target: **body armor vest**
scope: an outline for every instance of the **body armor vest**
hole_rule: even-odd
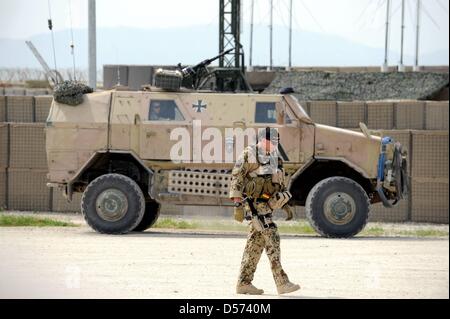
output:
[[[244,193],[248,196],[250,196],[256,199],[261,198],[263,194],[270,197],[275,193],[281,190],[283,182],[283,173],[282,169],[278,167],[278,155],[276,151],[270,154],[260,154],[258,147],[255,147],[255,157],[259,167],[253,171],[248,173],[244,189]]]

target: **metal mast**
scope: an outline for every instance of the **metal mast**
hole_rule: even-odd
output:
[[[389,34],[389,29],[390,9],[390,0],[387,0],[386,9],[386,18],[385,37],[385,53],[384,62],[382,68],[382,72],[388,72],[388,54]]]
[[[289,15],[289,55],[288,70],[290,70],[292,66],[292,8],[293,10],[292,4],[292,0],[290,0]]]
[[[270,33],[270,61],[269,70],[272,70],[273,66],[273,57],[272,52],[273,54],[273,0],[270,0],[270,27],[269,25]]]
[[[88,85],[94,89],[96,88],[96,75],[97,71],[96,62],[96,7],[95,0],[89,0],[88,3],[88,64],[89,68],[88,75]]]
[[[240,59],[241,54],[240,33],[240,9],[241,11],[240,0],[220,0],[219,7],[219,53],[235,47],[235,50],[219,58],[219,67],[234,67],[238,68],[242,66]]]
[[[414,68],[413,66],[414,71],[418,71],[420,70],[419,63],[419,45],[420,25],[420,17],[421,1],[419,0],[417,0],[416,17],[416,41],[415,46],[416,44],[415,51],[415,55]]]
[[[253,32],[254,14],[254,0],[251,0],[251,9],[250,34],[250,41],[249,60],[249,70],[251,70],[253,65],[252,66],[252,62],[253,38]]]
[[[405,26],[404,22],[405,14],[405,0],[402,0],[402,2],[401,7],[402,5],[401,12],[401,40],[400,57],[399,70],[400,72],[404,72],[405,70],[404,63],[403,65],[404,45],[404,32]]]

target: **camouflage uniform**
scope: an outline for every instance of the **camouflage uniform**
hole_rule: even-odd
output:
[[[262,151],[256,146],[250,146],[245,149],[233,168],[230,189],[230,198],[237,197],[251,196],[257,199],[258,193],[266,192],[272,195],[276,192],[286,190],[284,185],[281,159],[277,155],[276,151],[269,155],[265,154],[264,155],[258,154]],[[262,231],[258,231],[251,223],[245,249],[243,254],[238,282],[238,285],[246,285],[251,283],[263,250],[265,249],[270,262],[273,275],[276,285],[279,286],[289,282],[288,277],[281,266],[280,257],[280,238],[278,230],[275,223],[271,219],[272,211],[266,202],[256,202],[255,200],[254,204],[259,216],[263,216],[265,223],[269,226]],[[246,217],[251,216],[250,208],[246,202],[244,208]],[[252,186],[259,178],[260,185]],[[247,194],[256,188],[252,195]],[[260,183],[263,178],[264,182]]]

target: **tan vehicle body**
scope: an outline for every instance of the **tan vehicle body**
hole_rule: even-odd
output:
[[[147,198],[160,204],[165,203],[188,205],[232,205],[224,190],[219,196],[201,195],[191,192],[174,192],[169,177],[172,172],[188,171],[222,175],[229,173],[238,154],[234,154],[233,161],[223,159],[207,164],[199,158],[196,149],[201,143],[201,150],[208,146],[209,140],[195,141],[196,135],[202,134],[209,128],[217,128],[225,138],[227,128],[237,129],[258,128],[269,126],[279,128],[281,146],[284,152],[284,163],[295,205],[305,205],[306,198],[312,187],[322,178],[336,175],[348,177],[360,183],[372,203],[380,200],[375,189],[377,178],[377,168],[381,147],[381,138],[377,136],[367,136],[360,132],[341,129],[313,123],[295,98],[289,95],[276,95],[231,93],[146,91],[132,92],[115,90],[85,94],[83,103],[74,107],[53,101],[46,127],[49,186],[61,188],[70,200],[74,192],[83,192],[92,180],[100,175],[119,171],[126,175],[133,175],[126,163],[130,163],[136,175],[140,175],[138,183]],[[171,161],[171,150],[179,140],[171,138],[171,131],[180,127],[193,136],[188,157],[181,162]],[[178,109],[177,118],[162,120],[151,120],[149,109],[152,101],[173,101]],[[255,114],[258,103],[273,103],[276,120],[272,123],[257,123]],[[201,129],[196,128],[194,121],[201,120]],[[389,196],[393,189],[388,186],[384,189]],[[222,142],[222,154],[226,153],[226,143]],[[322,172],[317,174],[313,169]]]

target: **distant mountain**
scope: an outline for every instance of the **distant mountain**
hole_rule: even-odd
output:
[[[152,29],[120,28],[99,28],[97,34],[97,63],[99,70],[103,64],[175,64],[179,62],[183,64],[193,64],[218,53],[218,29],[216,25],[180,28]],[[384,48],[374,48],[352,42],[342,37],[302,31],[293,31],[293,66],[358,66],[381,65],[384,57]],[[41,67],[38,63],[26,45],[24,39],[0,39],[0,67]],[[257,26],[254,30],[253,65],[269,65],[269,48],[267,26]],[[70,41],[70,30],[55,32],[55,43],[57,59],[57,66],[67,68],[72,66],[72,58],[69,47]],[[273,49],[274,65],[287,66],[288,58],[288,36],[286,30],[279,27],[274,27],[274,40]],[[87,30],[74,30],[76,65],[80,68],[87,68]],[[49,65],[53,67],[53,55],[50,32],[34,36],[30,38]],[[448,65],[448,50],[443,50],[422,56],[419,63],[429,65]],[[246,62],[248,65],[248,37],[245,33],[242,40],[246,55]],[[390,52],[390,64],[395,65],[399,59],[397,52]],[[413,61],[412,57],[406,55],[405,64],[411,65]]]

